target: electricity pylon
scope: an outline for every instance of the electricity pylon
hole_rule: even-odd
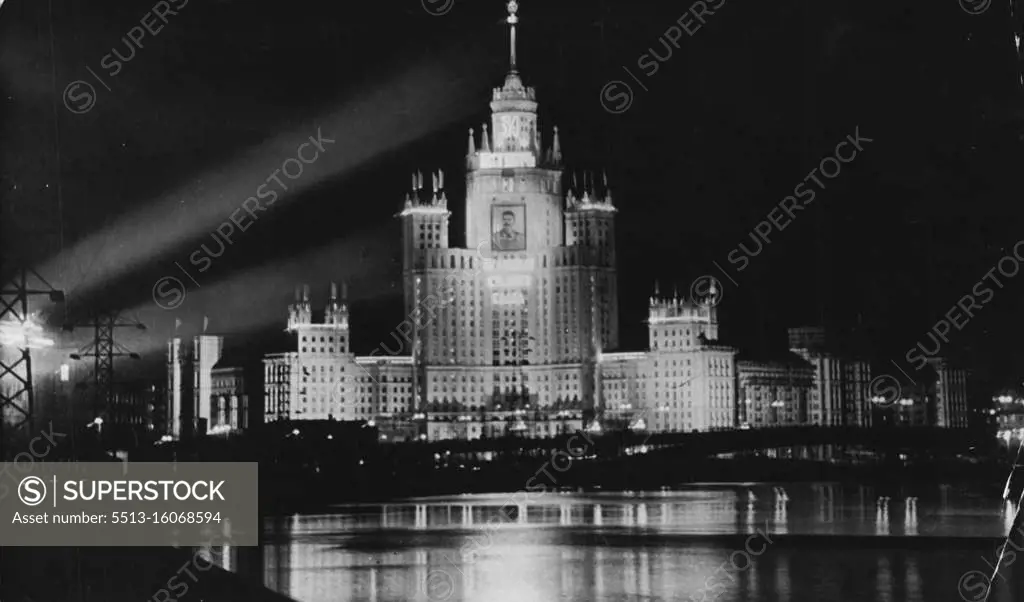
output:
[[[0,377],[0,461],[6,458],[5,441],[8,429],[13,433],[24,426],[34,427],[34,401],[31,350],[52,346],[54,341],[44,336],[42,326],[36,323],[29,311],[29,296],[45,295],[54,303],[64,302],[64,293],[56,289],[31,268],[20,268],[10,282],[0,289]],[[39,288],[32,284],[33,280],[43,287]]]

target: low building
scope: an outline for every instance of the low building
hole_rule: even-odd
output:
[[[164,386],[147,381],[116,383],[111,394],[111,398],[106,410],[101,418],[102,430],[111,441],[123,445],[136,445],[142,441],[158,438],[166,432],[166,421],[161,411],[166,397]]]
[[[932,422],[934,426],[945,428],[967,428],[969,415],[968,404],[968,371],[955,366],[950,362],[942,358],[934,358],[929,360],[929,364],[935,372],[936,377],[933,384],[934,398],[934,405],[932,409]]]
[[[222,360],[211,370],[211,418],[207,434],[228,434],[237,433],[248,427],[249,399],[243,367],[230,365],[231,362]]]
[[[717,312],[716,307],[678,298],[660,298],[657,289],[650,299],[648,323],[650,348],[645,352],[602,353],[598,360],[600,383],[598,413],[604,429],[626,426],[633,430],[656,432],[687,432],[735,429],[735,348],[718,342]]]
[[[788,354],[783,357],[772,360],[739,359],[736,364],[737,382],[737,424],[742,428],[764,428],[801,426],[811,423],[809,418],[816,382],[816,369],[810,362],[795,354]]]
[[[874,422],[879,425],[913,427],[968,428],[967,385],[968,374],[966,370],[956,368],[947,360],[937,357],[928,359],[927,364],[913,373],[913,381],[906,375],[901,380],[898,398],[894,401],[874,404]]]
[[[993,406],[990,410],[995,420],[996,436],[1014,450],[1020,445],[1020,441],[1024,439],[1024,398],[1019,397],[1014,391],[1004,392],[992,398]]]
[[[263,360],[264,370],[264,393],[263,397],[264,423],[268,424],[277,422],[291,420],[291,402],[293,393],[297,394],[299,390],[298,377],[298,352],[285,352],[266,355]]]
[[[224,336],[205,333],[191,337],[191,345],[185,337],[175,337],[168,342],[168,384],[164,414],[167,424],[166,435],[173,439],[212,434],[236,433],[262,421],[263,413],[259,400],[263,391],[254,363],[259,358],[250,358],[246,348],[229,345]]]
[[[872,406],[870,398],[871,364],[868,360],[856,357],[850,353],[839,352],[830,346],[824,329],[817,327],[801,327],[789,329],[789,341],[790,351],[807,361],[814,369],[814,384],[808,404],[806,424],[818,426],[843,426],[866,427],[872,426]]]

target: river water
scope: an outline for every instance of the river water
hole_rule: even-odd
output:
[[[385,601],[475,602],[640,601],[802,602],[807,601],[908,602],[950,600],[981,602],[998,555],[992,540],[1005,537],[1012,524],[1015,505],[950,485],[885,489],[837,483],[753,484],[702,484],[662,491],[615,493],[552,493],[469,495],[413,499],[388,504],[339,506],[324,514],[277,517],[265,523],[265,544],[258,550],[221,550],[215,555],[227,569],[256,573],[266,586],[300,602]],[[990,595],[991,602],[1024,601],[1024,572],[1015,566],[1011,547]],[[1024,548],[1024,534],[1012,540]]]

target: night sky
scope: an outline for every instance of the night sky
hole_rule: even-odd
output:
[[[296,284],[310,283],[316,308],[323,308],[329,280],[349,282],[355,351],[368,354],[402,319],[398,212],[413,169],[446,171],[455,245],[462,246],[466,130],[489,120],[490,88],[501,85],[507,66],[507,29],[501,0],[456,0],[445,15],[442,1],[363,2],[190,0],[111,77],[101,62],[154,7],[149,1],[7,0],[0,9],[0,47],[3,243],[6,260],[19,253],[69,294],[68,311],[74,320],[97,304],[125,309],[151,327],[143,338],[127,341],[159,375],[164,343],[179,318],[194,333],[208,315],[211,332],[237,334],[253,352],[276,351]],[[646,348],[646,302],[655,279],[686,294],[693,279],[716,270],[749,233],[843,138],[857,130],[872,141],[787,228],[724,287],[722,338],[756,356],[786,348],[786,327],[822,322],[837,332],[857,332],[864,351],[884,365],[916,344],[1024,235],[1020,194],[1024,116],[1009,1],[997,0],[981,15],[969,15],[957,1],[727,1],[648,78],[637,64],[650,47],[664,55],[661,37],[688,10],[688,2],[524,1],[520,3],[519,62],[524,82],[537,90],[545,144],[558,124],[566,162],[577,170],[606,168],[617,206],[622,349]],[[1020,379],[1024,271],[1003,287],[942,349],[994,384],[1013,384]],[[220,223],[318,128],[336,143],[299,180],[302,186],[265,213],[192,283],[178,269]],[[154,283],[167,275],[185,280],[188,298],[174,310],[161,310],[151,299]],[[635,93],[629,110],[615,115],[602,108],[600,91],[611,79],[630,82]],[[96,105],[81,115],[64,106],[64,88],[79,78],[96,85]],[[88,68],[102,76],[110,91],[95,83]],[[628,78],[624,66],[641,79],[646,91]]]

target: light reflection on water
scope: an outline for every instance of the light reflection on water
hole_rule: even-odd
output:
[[[952,546],[944,536],[997,537],[1004,535],[1015,507],[948,487],[913,492],[889,491],[885,497],[870,487],[821,484],[758,486],[696,486],[677,491],[628,494],[532,494],[523,506],[523,495],[497,494],[428,498],[383,505],[340,506],[330,514],[284,517],[268,521],[260,561],[265,585],[300,602],[447,600],[455,602],[719,600],[723,602],[830,600],[909,602],[942,599],[981,602],[957,592],[957,580],[966,570],[987,568],[976,550]],[[812,543],[772,545],[772,535],[805,535],[933,538],[935,545],[867,547],[825,537]],[[991,602],[1014,601],[1009,587],[997,588]],[[233,555],[228,552],[221,560],[230,566]],[[1003,571],[1013,581],[1010,568]]]

